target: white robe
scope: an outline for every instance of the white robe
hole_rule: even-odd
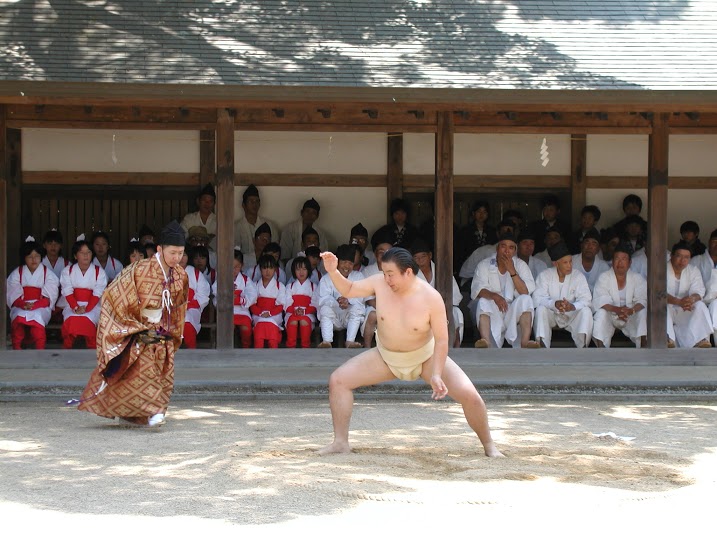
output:
[[[104,266],[103,268],[99,261],[95,256],[91,262],[96,266],[97,266],[103,269],[106,275],[108,285],[120,272],[121,272],[124,266],[120,261],[115,258],[108,256],[105,268]]]
[[[543,262],[546,266],[546,268],[551,268],[553,267],[551,259],[547,249],[535,254],[534,255],[535,258]]]
[[[535,308],[534,329],[536,339],[542,340],[546,347],[550,347],[552,336],[552,329],[556,327],[568,329],[576,346],[580,348],[585,347],[589,344],[592,333],[593,318],[591,309],[592,297],[587,281],[582,273],[574,270],[564,278],[564,282],[560,283],[557,269],[552,267],[540,274],[537,280],[533,298]],[[574,311],[562,313],[558,312],[555,306],[555,302],[564,299],[576,306]]]
[[[707,308],[704,302],[701,300],[693,304],[693,310],[687,311],[676,305],[667,305],[667,329],[668,337],[674,341],[677,347],[690,348],[703,339],[708,339],[713,331],[713,325]],[[675,275],[672,264],[668,262],[667,267],[667,293],[677,298],[682,298],[697,293],[701,298],[705,296],[705,288],[701,273],[697,267],[689,265],[683,270],[678,281]]]
[[[713,332],[715,336],[715,343],[717,346],[717,299],[717,274],[717,266],[711,270],[709,282],[707,284],[705,296],[703,300],[708,305],[708,309],[710,314],[710,318],[712,322]]]
[[[319,316],[322,340],[328,342],[333,342],[333,329],[347,329],[346,341],[355,341],[359,330],[366,316],[365,298],[349,298],[349,307],[345,309],[340,308],[337,299],[342,296],[335,287],[329,276],[322,278],[319,287]],[[348,276],[348,280],[353,282],[364,279],[364,275],[357,271],[352,271]]]
[[[483,314],[488,315],[490,319],[491,345],[498,348],[502,347],[504,340],[507,340],[512,347],[520,347],[522,335],[519,325],[519,320],[523,313],[528,312],[533,316],[533,305],[530,295],[535,289],[535,283],[529,266],[514,255],[513,261],[517,274],[524,282],[528,290],[528,294],[521,294],[515,288],[513,280],[506,271],[505,286],[502,286],[497,260],[497,255],[495,252],[491,257],[480,262],[476,268],[471,288],[472,304],[468,306],[475,311],[475,318],[477,323]],[[495,301],[485,298],[477,298],[482,289],[501,294],[509,306],[508,310],[504,313],[499,310]]]
[[[194,298],[199,304],[199,308],[187,308],[185,319],[185,323],[190,323],[198,334],[201,329],[201,317],[202,313],[209,302],[211,287],[205,275],[189,264],[185,269],[188,277],[189,285],[189,289],[194,290]]]
[[[713,271],[717,266],[712,259],[708,251],[703,254],[694,257],[690,259],[690,264],[698,268],[701,273],[705,287],[707,287],[711,279]]]
[[[452,304],[453,306],[452,311],[455,328],[458,329],[460,341],[462,342],[464,333],[464,317],[462,312],[459,307],[459,305],[462,299],[462,295],[459,288],[455,277],[452,277]],[[431,280],[429,283],[422,271],[419,269],[417,277],[427,282],[435,289],[435,264],[432,260],[430,263],[431,271]]]
[[[22,268],[22,276],[20,272],[20,268],[16,268],[9,276],[7,280],[6,300],[10,311],[10,321],[15,320],[18,316],[25,318],[28,322],[33,321],[45,326],[49,321],[59,293],[59,280],[52,270],[41,264],[32,274],[26,264]],[[41,296],[49,299],[50,305],[46,307],[38,308],[34,310],[27,310],[13,306],[13,303],[24,295],[24,287],[33,287],[41,289]],[[33,303],[34,301],[27,301]]]
[[[286,287],[274,278],[272,278],[268,285],[264,287],[263,280],[256,283],[257,295],[257,303],[259,298],[273,298],[278,306],[282,306],[282,312],[268,317],[263,317],[256,315],[252,315],[252,322],[255,327],[257,323],[266,322],[274,324],[281,330],[283,330],[283,310],[286,306],[289,299],[287,299]]]
[[[262,280],[261,269],[258,265],[254,265],[246,274],[255,284]],[[287,283],[288,277],[287,273],[280,263],[279,266],[275,272],[275,276],[282,284],[286,285]]]
[[[465,282],[473,278],[477,267],[480,262],[496,254],[496,244],[491,245],[484,245],[475,249],[462,265],[459,271],[459,276],[461,279],[461,285],[465,284]]]
[[[540,273],[545,270],[548,269],[548,265],[542,260],[534,256],[530,256],[528,262],[527,262],[534,280],[535,280]]]
[[[310,306],[313,306],[318,312],[320,299],[319,288],[320,286],[308,279],[303,284],[296,280],[295,280],[286,287],[287,293],[287,302],[285,310],[286,310],[294,304],[294,295],[302,295],[310,297]],[[311,321],[313,328],[317,318],[315,314],[311,313],[307,313],[306,315]],[[287,320],[292,315],[286,311],[285,316]]]
[[[77,263],[64,268],[60,280],[61,292],[64,298],[74,293],[75,288],[87,289],[91,289],[94,296],[101,297],[107,285],[107,278],[105,272],[101,267],[91,264],[83,275]],[[99,320],[101,308],[100,302],[89,312],[81,314],[75,314],[67,302],[63,310],[63,320],[73,316],[82,316],[86,317],[96,325]],[[78,306],[88,306],[88,301],[77,301]]]
[[[65,260],[62,256],[59,256],[54,266],[52,264],[46,256],[42,260],[42,265],[48,267],[48,269],[52,270],[58,279],[58,283],[62,272],[66,266],[70,265],[69,260]]]
[[[281,238],[280,242],[282,259],[288,259],[294,257],[298,252],[302,250],[302,234],[305,228],[302,219],[301,218],[288,224],[281,232]],[[322,252],[328,250],[328,238],[325,232],[314,224],[311,226],[319,235],[319,247]]]
[[[243,273],[239,273],[234,282],[234,291],[241,291],[241,299],[240,304],[233,304],[233,315],[243,315],[248,317],[251,319],[252,316],[249,310],[249,307],[256,303],[257,295],[257,289],[255,283],[245,275]],[[217,282],[213,282],[212,287],[213,303],[216,307],[217,301]]]
[[[599,276],[594,289],[592,306],[594,314],[593,338],[602,341],[608,349],[611,345],[611,341],[616,329],[620,329],[639,349],[641,346],[641,337],[647,334],[647,282],[639,273],[629,270],[626,275],[625,294],[625,304],[621,305],[620,292],[614,270],[610,269]],[[620,320],[617,315],[601,308],[605,305],[633,307],[639,304],[643,305],[643,309],[629,317],[627,321]]]
[[[596,282],[601,274],[611,269],[606,262],[596,257],[590,272],[586,271],[582,263],[582,254],[577,254],[572,257],[573,270],[578,270],[585,276],[591,292],[593,292]]]

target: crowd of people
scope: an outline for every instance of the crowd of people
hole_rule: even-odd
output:
[[[473,203],[470,223],[454,233],[453,345],[460,346],[465,336],[465,317],[469,316],[476,347],[550,347],[554,328],[567,329],[576,347],[610,347],[617,329],[638,347],[646,343],[647,222],[641,217],[642,201],[634,194],[623,200],[624,219],[606,228],[598,228],[602,211],[592,204],[582,209],[580,229],[572,230],[560,217],[560,199],[550,195],[543,200],[541,221],[525,222],[519,211],[507,210],[495,227],[490,225],[491,206],[483,200]],[[314,198],[304,201],[299,217],[281,230],[261,213],[259,190],[251,184],[242,194],[243,217],[236,222],[233,266],[235,332],[239,347],[310,347],[314,339],[319,348],[333,348],[336,331],[344,331],[346,348],[375,346],[375,298],[344,298],[324,275],[320,254],[328,248],[327,234],[317,224],[321,208]],[[99,230],[88,240],[81,234],[72,245],[68,259],[63,256],[63,237],[57,230],[49,230],[40,242],[29,236],[20,250],[20,265],[8,277],[7,293],[13,350],[29,346],[44,349],[48,324],[58,323],[63,347],[94,347],[103,290],[127,266],[157,254],[153,231],[144,225],[130,242],[125,264],[112,256],[109,235]],[[680,227],[681,238],[667,255],[668,324],[666,330],[669,347],[711,347],[710,339],[717,330],[717,229],[711,235],[707,246],[700,241],[698,223],[689,220]],[[360,222],[346,232],[347,241],[335,250],[341,275],[353,282],[381,272],[382,255],[393,246],[403,247],[411,253],[417,265],[417,276],[435,287],[435,267],[432,250],[433,236],[409,223],[410,207],[404,200],[395,199],[390,206],[391,221],[371,234]],[[209,183],[196,198],[198,210],[185,216],[180,225],[187,240],[181,264],[188,276],[189,291],[182,346],[195,348],[202,325],[209,322],[207,305],[216,304],[217,288],[215,191]]]

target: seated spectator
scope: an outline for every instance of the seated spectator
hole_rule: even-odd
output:
[[[613,253],[620,241],[620,236],[614,228],[608,228],[601,231],[600,242],[602,254],[602,258],[608,265],[612,265]],[[635,270],[634,266],[632,269]]]
[[[705,304],[708,306],[713,334],[713,341],[717,347],[717,266],[712,268],[710,278],[706,287],[706,293],[704,299]]]
[[[413,244],[411,248],[411,253],[419,269],[417,277],[427,282],[434,288],[436,287],[435,278],[435,264],[432,260],[433,253],[427,243],[423,240],[419,238]],[[464,317],[459,307],[462,297],[459,287],[454,277],[452,277],[453,286],[452,291],[453,318],[455,330],[454,341],[453,347],[460,347],[463,338],[464,330]]]
[[[108,284],[120,273],[124,266],[119,260],[110,255],[111,248],[108,235],[102,231],[96,231],[91,238],[91,243],[94,256],[91,262],[95,265],[102,268],[105,272]]]
[[[216,280],[216,270],[209,264],[209,253],[207,247],[203,245],[191,246],[189,250],[190,263],[192,267],[202,275],[210,286],[213,285]]]
[[[364,268],[361,272],[365,278],[381,272],[383,254],[392,247],[392,242],[393,238],[391,232],[387,231],[381,235],[374,234],[372,237],[372,249],[376,257],[376,262]],[[376,309],[376,300],[375,296],[369,296],[364,298],[365,310],[364,320],[361,329],[365,348],[370,348],[373,344],[377,324]]]
[[[52,271],[58,279],[58,283],[62,272],[66,266],[70,265],[70,261],[65,259],[62,254],[63,238],[61,233],[54,228],[45,233],[43,240],[42,246],[45,251],[45,255],[42,260],[42,264]]]
[[[408,249],[415,239],[419,236],[418,229],[408,222],[410,210],[409,206],[403,199],[397,198],[391,202],[390,206],[391,222],[381,227],[375,233],[383,236],[387,231],[392,234],[393,242],[393,246],[398,246]]]
[[[566,243],[570,243],[570,227],[560,219],[561,204],[559,198],[554,195],[546,195],[542,201],[542,220],[532,222],[528,228],[533,232],[536,242],[536,250],[540,252],[549,247],[544,243],[544,239],[548,230],[557,230]]]
[[[250,348],[252,344],[252,327],[251,314],[249,308],[257,301],[257,290],[254,282],[242,273],[243,261],[243,255],[238,245],[234,247],[233,271],[234,284],[233,299],[233,319],[235,330],[239,331],[240,343],[242,348]],[[217,287],[216,281],[212,286],[213,303],[216,307]]]
[[[319,247],[308,247],[306,250],[305,255],[309,261],[312,269],[309,279],[313,282],[318,285],[323,275],[322,270],[320,254],[321,252]]]
[[[623,200],[622,207],[625,217],[621,220],[617,222],[612,226],[620,238],[624,238],[626,230],[625,229],[628,223],[628,219],[635,221],[640,223],[641,227],[640,235],[642,236],[643,240],[647,233],[647,223],[640,215],[643,205],[643,203],[640,197],[634,194],[629,194]],[[636,219],[632,218],[634,217],[639,217]]]
[[[289,277],[283,267],[280,261],[281,257],[281,248],[279,244],[274,242],[271,242],[265,246],[261,254],[262,256],[269,255],[273,257],[277,261],[277,265],[274,277],[279,280],[282,284],[286,285]],[[251,271],[250,278],[254,283],[258,283],[262,276],[261,270],[257,264]]]
[[[290,258],[285,264],[284,267],[288,267],[290,272],[291,265],[293,261],[294,257],[306,257],[306,250],[311,247],[319,247],[320,243],[320,238],[318,233],[313,227],[307,227],[302,233],[301,249],[295,256]],[[287,278],[291,279],[290,273]]]
[[[694,347],[705,348],[711,347],[709,338],[713,331],[712,322],[707,308],[703,300],[706,291],[700,271],[694,266],[690,265],[691,253],[689,245],[681,240],[672,247],[670,260],[667,266],[667,321],[668,347],[690,348]]]
[[[360,257],[359,263],[353,270],[361,271],[362,269],[370,264],[375,262],[375,257],[371,249],[368,248],[368,231],[360,222],[351,229],[350,234],[349,244],[357,245],[360,251],[361,256]]]
[[[107,278],[104,270],[98,265],[93,264],[93,253],[89,242],[85,241],[84,234],[78,237],[72,248],[72,255],[75,261],[72,265],[67,266],[63,271],[60,280],[61,291],[66,305],[63,310],[64,321],[61,330],[64,349],[70,349],[76,345],[80,345],[83,339],[86,348],[96,348],[96,335],[100,312],[99,301],[107,285]]]
[[[624,243],[628,248],[632,250],[631,254],[634,254],[645,247],[646,243],[646,237],[644,221],[638,215],[633,215],[625,218],[624,221],[623,233],[620,238],[620,242]]]
[[[545,263],[549,269],[552,265],[552,261],[549,252],[549,248],[561,242],[566,242],[559,228],[551,228],[546,230],[543,239],[543,244],[545,245],[545,249],[535,254],[535,257]],[[536,245],[537,243],[537,236],[536,238]]]
[[[629,249],[625,246],[618,245],[613,252],[612,268],[600,275],[595,285],[592,306],[594,314],[593,321],[593,340],[598,348],[610,348],[612,339],[617,328],[639,348],[646,346],[647,324],[647,283],[641,275],[630,270],[631,260]]]
[[[289,259],[297,255],[302,249],[302,234],[305,229],[309,227],[313,228],[318,234],[320,238],[320,248],[323,252],[328,249],[327,234],[316,225],[320,212],[320,206],[315,199],[312,198],[304,202],[300,214],[300,218],[286,226],[281,232],[281,237],[280,244],[283,257],[282,261],[285,262]]]
[[[271,229],[268,224],[264,223],[256,229],[254,239],[253,248],[247,250],[243,250],[244,256],[244,266],[243,270],[246,275],[251,275],[253,270],[267,245],[272,242],[272,238]]]
[[[593,232],[599,236],[599,231],[596,225],[600,220],[601,216],[601,211],[596,205],[586,205],[581,212],[581,226],[573,235],[573,253],[579,253],[581,249],[581,243],[586,233]],[[599,251],[599,257],[602,258],[602,253]]]
[[[155,244],[155,238],[153,230],[145,224],[140,229],[137,234],[139,242],[144,246],[148,244]]]
[[[183,338],[183,342],[186,347],[190,349],[196,349],[197,345],[197,336],[201,328],[201,323],[202,313],[210,301],[211,285],[201,266],[207,264],[206,246],[192,247],[190,254],[192,261],[192,265],[187,265],[185,269],[188,277],[188,284],[189,286]],[[195,261],[201,262],[196,266]]]
[[[188,240],[191,228],[198,226],[204,227],[208,235],[209,239],[207,243],[208,247],[216,248],[215,238],[217,230],[217,221],[215,212],[216,194],[214,189],[211,183],[207,183],[200,191],[196,199],[198,211],[186,214],[180,224]]]
[[[264,348],[265,344],[270,348],[277,348],[282,338],[283,324],[283,311],[288,301],[286,295],[286,288],[275,276],[278,265],[277,259],[270,255],[262,255],[257,262],[261,272],[261,280],[256,284],[257,292],[257,299],[255,304],[250,307],[254,327],[253,332],[255,348]]]
[[[524,219],[523,214],[519,211],[515,209],[507,209],[503,214],[502,220],[507,221],[511,221],[513,224],[514,235],[517,237],[519,235],[524,231]]]
[[[140,261],[147,258],[146,247],[142,244],[138,238],[132,238],[127,249],[128,261],[127,265],[131,264],[135,262]]]
[[[590,230],[583,235],[580,245],[581,252],[573,256],[573,268],[579,271],[586,277],[591,293],[592,293],[599,276],[610,269],[607,263],[603,260],[598,258],[598,253],[600,250],[600,234],[595,230]]]
[[[693,257],[704,254],[706,250],[706,246],[700,241],[698,236],[700,231],[699,226],[695,221],[687,221],[681,224],[680,231],[681,239],[689,245],[693,253]]]
[[[485,245],[494,245],[497,240],[497,233],[494,227],[491,226],[487,223],[490,216],[490,208],[489,203],[485,200],[478,200],[472,205],[471,214],[471,222],[459,230],[454,241],[454,267],[458,270],[465,261],[476,249]]]
[[[538,348],[538,343],[530,339],[534,308],[531,297],[535,284],[529,265],[516,257],[517,245],[515,237],[511,234],[504,234],[495,246],[495,252],[491,257],[481,261],[476,269],[471,288],[471,297],[474,302],[475,320],[481,338],[475,342],[475,348],[502,347],[506,339],[512,347]]]
[[[358,348],[362,347],[361,343],[356,341],[357,334],[364,320],[365,314],[364,298],[348,298],[341,296],[333,284],[330,278],[322,278],[319,286],[320,290],[319,316],[322,341],[318,347],[323,348],[332,348],[334,329],[346,329],[346,348]],[[359,255],[358,249],[353,245],[343,244],[337,249],[338,265],[339,272],[350,281],[357,281],[364,278],[363,273],[352,270]]]
[[[156,244],[154,243],[145,243],[144,246],[147,254],[147,258],[150,258],[156,255],[157,251]]]
[[[244,252],[253,249],[253,242],[257,228],[263,224],[267,224],[271,231],[271,236],[275,241],[279,241],[279,230],[276,224],[259,213],[261,205],[261,202],[258,189],[251,183],[244,191],[242,197],[242,202],[243,216],[236,221],[234,227],[234,234],[235,240]]]
[[[700,270],[705,286],[707,286],[711,280],[713,274],[713,270],[717,267],[717,229],[715,229],[710,236],[707,249],[703,254],[692,257],[690,263],[695,266]]]
[[[45,328],[50,321],[53,309],[59,293],[59,280],[53,271],[41,263],[44,256],[44,249],[36,242],[32,236],[28,236],[20,249],[20,265],[9,276],[7,280],[7,303],[10,310],[10,327],[12,346],[14,350],[21,350],[23,343],[31,344],[37,349],[45,349],[46,341],[46,333]]]
[[[517,240],[517,257],[528,265],[535,280],[540,272],[548,268],[545,262],[533,256],[535,245],[534,237],[530,231],[526,231],[521,233]]]
[[[292,282],[287,286],[286,319],[286,332],[287,336],[286,343],[286,348],[297,348],[297,336],[300,336],[302,348],[310,348],[311,334],[316,322],[316,315],[319,304],[319,286],[310,280],[312,269],[311,264],[306,257],[301,256],[294,258],[291,266]]]
[[[481,261],[490,257],[495,253],[496,245],[485,245],[473,251],[469,257],[465,261],[462,265],[459,274],[461,281],[460,285],[465,286],[474,276],[476,268]],[[514,229],[514,225],[513,221],[507,220],[503,220],[498,224],[497,235],[498,239],[507,234],[515,237]]]
[[[551,345],[552,331],[555,327],[568,329],[577,348],[582,348],[589,345],[592,333],[593,316],[592,311],[592,297],[585,276],[572,268],[573,259],[568,247],[563,241],[549,248],[553,267],[542,272],[538,277],[533,297],[535,309],[534,328],[536,339],[540,345],[549,348]]]
[[[216,268],[217,260],[217,256],[215,251],[210,245],[211,241],[210,236],[206,228],[202,226],[194,226],[188,230],[187,244],[192,250],[196,247],[204,247],[206,250],[208,258],[208,265],[213,268]]]

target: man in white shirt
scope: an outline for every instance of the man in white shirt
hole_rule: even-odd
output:
[[[549,348],[551,344],[552,332],[554,327],[564,328],[569,331],[576,346],[581,349],[589,344],[592,333],[593,318],[591,306],[592,298],[588,284],[583,274],[573,270],[572,263],[573,259],[568,247],[563,241],[548,249],[552,261],[553,267],[542,272],[538,277],[533,295],[535,310],[534,328],[536,339],[542,345]]]
[[[717,266],[717,230],[714,230],[710,236],[706,251],[702,255],[693,256],[691,259],[690,264],[697,267],[700,271],[705,285],[707,287],[711,279],[714,270]]]
[[[234,229],[235,242],[240,246],[243,252],[245,252],[253,250],[255,233],[258,227],[265,223],[270,227],[272,237],[274,241],[279,241],[279,230],[275,223],[267,219],[259,213],[261,202],[258,189],[252,184],[247,187],[242,196],[242,206],[244,214],[240,219],[235,222]]]
[[[530,295],[536,287],[528,264],[516,257],[517,244],[513,234],[503,234],[495,247],[496,251],[491,257],[480,262],[476,269],[471,288],[471,297],[476,303],[476,319],[481,338],[475,342],[475,347],[480,348],[494,347],[501,348],[505,339],[514,347],[535,348],[539,347],[537,342],[530,340],[533,317],[533,303]]]
[[[624,245],[618,245],[613,252],[612,268],[600,275],[594,288],[593,299],[594,322],[593,327],[593,340],[598,348],[611,346],[611,340],[617,328],[639,348],[646,344],[647,326],[647,283],[641,275],[630,270],[631,262],[630,249]]]
[[[548,268],[545,262],[533,256],[535,245],[535,239],[533,233],[528,230],[520,233],[518,237],[517,252],[517,257],[528,265],[535,280],[540,272]]]
[[[195,226],[203,226],[208,232],[212,249],[216,250],[216,243],[217,221],[214,211],[216,200],[216,195],[212,184],[208,183],[202,189],[197,196],[196,201],[198,211],[186,214],[180,224],[185,233],[185,239],[188,235],[189,229]]]
[[[705,295],[705,288],[701,273],[697,267],[690,265],[691,253],[689,245],[681,240],[672,247],[670,260],[667,265],[667,323],[668,347],[703,348],[712,347],[708,339],[713,331],[712,324],[708,310],[702,299]]]
[[[294,257],[302,249],[302,234],[307,227],[311,227],[319,234],[321,251],[328,250],[327,234],[321,229],[316,224],[320,211],[320,204],[313,198],[304,202],[299,219],[291,223],[282,229],[281,234],[280,244],[282,252],[282,261],[286,262],[289,259]]]
[[[489,244],[475,249],[462,265],[459,272],[459,276],[461,280],[460,285],[463,286],[474,277],[475,271],[479,263],[495,254],[496,244]],[[503,235],[508,234],[515,236],[515,226],[512,220],[503,220],[498,224],[497,231],[497,236],[499,240]]]
[[[598,232],[594,230],[588,230],[583,236],[580,246],[581,252],[573,256],[573,268],[578,270],[586,277],[591,293],[593,292],[596,283],[600,275],[610,269],[607,263],[598,257],[600,250],[600,236]]]

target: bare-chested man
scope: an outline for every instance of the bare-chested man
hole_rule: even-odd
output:
[[[433,388],[432,398],[437,400],[449,395],[461,404],[468,423],[478,436],[488,457],[502,457],[495,445],[490,432],[485,404],[471,381],[458,365],[447,356],[449,338],[445,306],[441,295],[426,282],[416,277],[417,267],[410,253],[403,248],[393,247],[383,254],[382,273],[354,282],[348,281],[338,270],[338,259],[333,253],[325,252],[321,255],[328,275],[339,292],[346,298],[375,296],[377,317],[376,347],[357,355],[333,372],[329,381],[329,394],[334,430],[334,442],[321,450],[320,454],[351,452],[348,438],[353,402],[353,390],[362,386],[372,385],[393,379],[414,380],[420,377]]]

